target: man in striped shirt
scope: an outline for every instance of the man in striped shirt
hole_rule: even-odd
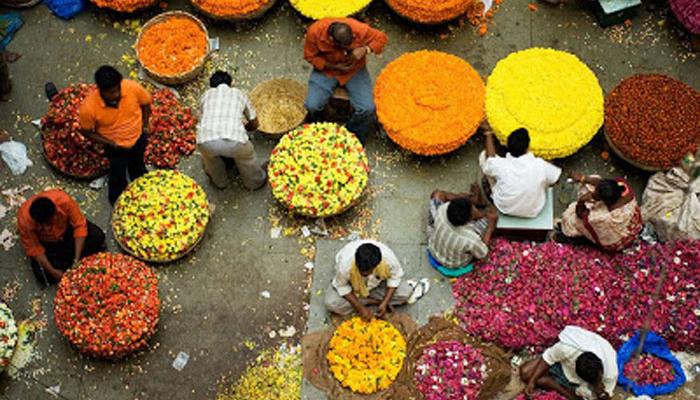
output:
[[[259,123],[254,109],[246,94],[237,88],[231,87],[232,79],[230,75],[223,71],[216,71],[210,79],[210,88],[203,95],[201,101],[201,114],[197,134],[197,144],[203,159],[204,169],[214,184],[221,189],[227,188],[229,181],[223,157],[233,159],[240,174],[244,186],[251,190],[259,189],[265,184],[267,176],[263,164],[258,161],[257,155],[247,133],[258,128]]]
[[[428,240],[429,250],[434,259],[444,267],[450,269],[456,269],[464,267],[471,263],[474,258],[484,258],[488,252],[488,245],[495,230],[498,214],[496,209],[491,205],[485,206],[486,202],[477,185],[472,185],[472,193],[453,193],[437,190],[431,194],[430,211],[428,226]]]

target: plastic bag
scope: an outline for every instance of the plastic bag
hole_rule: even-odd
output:
[[[44,0],[45,3],[50,10],[57,16],[64,19],[69,19],[78,14],[84,10],[86,6],[85,0]]]
[[[657,173],[650,178],[642,197],[642,204],[641,208],[643,219],[651,223],[654,227],[659,239],[663,241],[686,239],[700,239],[700,178],[696,178],[691,182],[688,174],[682,168],[676,167],[665,173]]]
[[[13,175],[19,175],[24,173],[28,167],[32,166],[33,162],[28,158],[26,146],[22,143],[14,141],[8,141],[0,144],[0,155],[11,171]]]
[[[647,395],[652,397],[654,396],[668,394],[674,392],[684,384],[686,380],[685,374],[680,363],[670,351],[665,340],[653,332],[649,332],[642,348],[642,353],[649,354],[668,362],[673,366],[675,378],[673,381],[662,385],[639,385],[624,376],[624,366],[632,357],[640,342],[640,333],[638,332],[619,349],[617,354],[618,374],[618,384],[625,390],[629,387],[636,396]]]

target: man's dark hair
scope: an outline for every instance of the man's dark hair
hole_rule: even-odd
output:
[[[359,246],[355,253],[355,263],[360,272],[367,272],[371,271],[381,262],[382,258],[381,250],[375,245],[370,243],[366,243]]]
[[[215,88],[221,84],[225,84],[230,86],[232,82],[232,78],[230,74],[224,71],[218,70],[210,77],[210,87]]]
[[[336,44],[343,46],[349,46],[353,41],[354,37],[353,32],[351,28],[348,24],[341,22],[335,22],[330,25],[328,31],[329,34],[333,39]]]
[[[471,217],[471,213],[472,205],[470,201],[466,199],[460,198],[452,201],[448,204],[447,213],[447,218],[450,223],[454,226],[461,226],[465,224],[469,221]]]
[[[514,157],[520,157],[526,153],[529,147],[530,143],[530,139],[528,131],[526,128],[520,128],[515,130],[508,136],[507,143],[508,150],[510,154]]]
[[[624,187],[620,185],[618,181],[610,179],[604,179],[599,182],[596,188],[597,197],[607,205],[610,206],[616,203],[620,199],[622,194],[624,191]]]
[[[100,90],[107,90],[112,89],[120,85],[123,78],[120,72],[113,67],[108,65],[101,66],[96,72],[94,76],[95,82]]]
[[[576,374],[582,379],[592,385],[595,385],[602,375],[603,371],[603,365],[601,360],[592,352],[584,352],[576,358]]]
[[[29,210],[30,215],[35,222],[42,224],[48,222],[54,215],[56,211],[56,207],[54,203],[49,198],[43,197],[39,197],[33,200]]]

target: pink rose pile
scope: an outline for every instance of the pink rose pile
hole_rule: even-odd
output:
[[[642,354],[638,360],[631,360],[626,363],[624,367],[624,376],[633,381],[638,385],[652,385],[656,386],[665,384],[674,380],[675,376],[673,366],[668,362],[652,355]],[[637,364],[635,372],[635,362]]]
[[[563,396],[553,391],[551,392],[537,392],[534,396],[529,399],[523,394],[521,394],[513,400],[568,400]]]
[[[477,273],[463,276],[452,288],[456,301],[455,312],[467,332],[484,340],[495,342],[512,349],[528,347],[539,350],[556,342],[559,332],[567,325],[577,325],[600,334],[617,347],[637,330],[648,313],[649,305],[659,277],[662,263],[667,267],[667,277],[651,322],[651,329],[665,338],[673,350],[700,351],[700,241],[650,245],[645,244],[621,254],[608,254],[589,247],[577,247],[550,242],[541,244],[500,240],[494,242],[488,259],[479,264]]]
[[[425,347],[417,364],[414,377],[419,391],[423,394],[426,400],[473,400],[477,398],[485,378],[486,366],[484,358],[479,350],[456,341],[440,341]]]

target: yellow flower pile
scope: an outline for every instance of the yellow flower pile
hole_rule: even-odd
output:
[[[130,253],[144,260],[156,262],[166,262],[176,260],[189,252],[202,236],[209,219],[208,201],[202,188],[191,178],[175,170],[155,170],[132,182],[118,199],[114,209],[112,222],[115,239]]]
[[[342,385],[357,393],[369,394],[386,389],[393,383],[401,369],[406,355],[406,343],[400,332],[388,322],[376,319],[368,323],[356,316],[338,326],[331,339],[327,358],[331,372]]]
[[[541,48],[532,48],[511,54],[499,62],[488,79],[486,91],[486,113],[488,120],[500,142],[506,144],[509,133],[523,126],[529,130],[531,141],[531,150],[534,154],[547,159],[559,158],[571,155],[590,141],[602,125],[603,121],[604,100],[603,93],[597,78],[591,70],[573,54],[557,50]]]
[[[303,15],[309,18],[316,20],[331,17],[346,17],[357,13],[370,4],[372,0],[289,0],[293,7]]]
[[[361,195],[368,182],[368,161],[363,147],[357,138],[343,127],[333,123],[316,123],[302,126],[286,134],[272,151],[268,169],[269,180],[273,196],[288,209],[302,215],[313,217],[324,217],[339,214],[351,206]]]

